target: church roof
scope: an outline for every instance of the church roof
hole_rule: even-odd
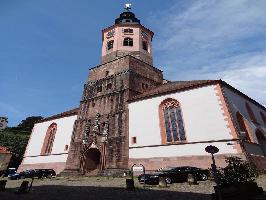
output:
[[[140,20],[137,18],[136,18],[134,13],[129,11],[129,10],[126,11],[120,14],[120,16],[115,20],[115,24],[122,24],[135,23],[140,24]]]
[[[141,100],[146,99],[157,96],[161,96],[167,94],[180,91],[184,91],[187,90],[215,84],[220,84],[229,88],[238,94],[249,100],[266,111],[266,109],[264,106],[248,96],[235,88],[224,81],[223,82],[220,78],[219,80],[198,80],[184,81],[180,81],[168,82],[164,84],[151,89],[139,95],[133,97],[128,101],[129,103]]]
[[[191,81],[179,81],[169,82],[151,89],[139,95],[135,96],[128,101],[130,102],[137,101],[143,99],[149,98],[155,96],[161,95],[178,91],[181,91],[195,88],[200,87],[207,85],[214,84],[219,82],[219,80],[193,80]]]
[[[76,108],[72,109],[68,111],[63,112],[49,117],[47,117],[43,119],[38,121],[37,123],[48,121],[56,119],[65,117],[69,116],[76,115],[78,114],[79,108]]]

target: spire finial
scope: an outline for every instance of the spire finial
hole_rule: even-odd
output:
[[[124,8],[127,12],[128,11],[131,9],[132,4],[130,3],[126,3]]]

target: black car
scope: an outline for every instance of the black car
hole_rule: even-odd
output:
[[[21,172],[9,175],[8,174],[8,178],[11,180],[14,180],[28,178],[33,178],[37,176],[38,176],[38,175],[35,170],[31,169],[30,170],[26,170]]]
[[[188,178],[188,174],[193,174],[196,178],[198,180],[203,180],[203,181],[208,179],[209,175],[210,174],[208,169],[203,169],[195,167],[187,166],[183,166],[181,167],[172,167],[166,168],[159,170],[152,174],[143,174],[138,177],[139,182],[142,183],[148,184],[157,185],[159,182],[159,178],[161,177],[165,178],[166,183],[169,184],[177,182],[186,182]]]
[[[52,169],[35,169],[36,172],[37,170],[40,175],[37,177],[40,178],[38,177],[43,178],[51,178],[56,176],[56,172]]]
[[[8,177],[10,180],[14,180],[28,178],[50,178],[56,176],[56,174],[54,170],[52,169],[28,169],[30,170],[21,171],[23,172],[13,174],[8,176]]]
[[[15,174],[16,172],[16,168],[8,168],[8,169],[4,171],[2,175],[3,177],[7,177],[12,174]]]

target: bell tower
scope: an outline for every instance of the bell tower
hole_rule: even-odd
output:
[[[115,24],[109,27],[102,30],[102,63],[105,63],[126,55],[131,55],[149,64],[153,65],[152,58],[152,40],[154,33],[150,30],[140,24],[140,20],[136,18],[134,13],[130,11],[130,4],[127,4],[123,13],[121,13],[119,17],[115,20]]]
[[[115,20],[115,24],[107,28],[102,31],[102,62],[100,65],[90,68],[89,73],[88,80],[84,85],[83,95],[80,103],[78,116],[74,126],[67,160],[65,169],[62,174],[67,175],[83,174],[85,175],[108,174],[120,174],[129,168],[128,163],[129,163],[128,112],[128,102],[131,98],[163,83],[163,78],[162,71],[156,68],[152,64],[152,48],[151,44],[153,32],[141,25],[140,20],[135,17],[134,13],[129,11],[130,7],[126,5],[126,10]]]

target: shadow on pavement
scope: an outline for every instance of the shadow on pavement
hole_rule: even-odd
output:
[[[80,200],[84,199],[89,200],[123,200],[127,199],[131,200],[135,199],[142,200],[155,200],[159,199],[166,200],[171,200],[175,199],[182,200],[200,200],[211,199],[211,195],[207,194],[196,193],[186,192],[180,192],[170,191],[166,188],[165,190],[143,189],[137,189],[134,191],[128,191],[124,188],[106,187],[80,186],[75,186],[53,185],[45,185],[41,186],[33,186],[32,191],[26,194],[17,194],[13,193],[18,189],[8,189],[5,191],[0,193],[0,200],[11,200],[15,199],[24,200],[47,200],[45,199],[54,200]]]

